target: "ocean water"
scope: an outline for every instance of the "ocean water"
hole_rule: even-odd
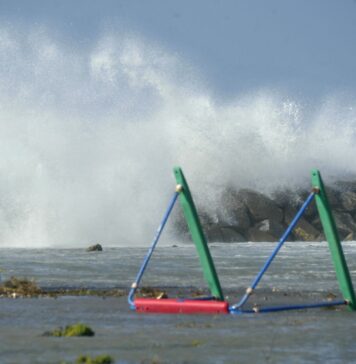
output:
[[[69,296],[57,298],[19,299],[0,298],[0,363],[59,363],[63,360],[73,360],[81,354],[99,355],[104,353],[112,355],[118,363],[252,363],[353,363],[356,353],[354,327],[354,314],[343,307],[336,309],[318,309],[266,314],[242,315],[142,315],[130,310],[125,297],[111,298]],[[88,253],[81,249],[0,249],[0,262],[3,280],[13,275],[34,278],[40,286],[48,288],[69,287],[113,288],[118,287],[127,289],[135,277],[147,249],[137,247],[105,248],[103,252]],[[251,297],[251,303],[257,300],[263,305],[270,305],[274,303],[316,302],[324,300],[332,294],[340,298],[338,286],[326,243],[306,243],[292,242],[285,245],[262,280],[256,294]],[[176,290],[182,292],[206,288],[195,250],[191,244],[157,247],[143,279],[142,286],[159,287],[172,294]],[[270,243],[241,243],[237,244],[211,244],[211,250],[225,294],[230,303],[236,303],[276,244]],[[41,336],[42,332],[80,321],[89,324],[96,333],[95,338],[53,338]],[[343,243],[352,278],[356,280],[356,242]]]

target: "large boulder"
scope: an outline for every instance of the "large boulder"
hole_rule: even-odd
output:
[[[341,198],[340,191],[339,191],[334,188],[330,186],[325,186],[325,192],[327,196],[328,201],[331,208],[339,208],[341,203]]]
[[[295,240],[306,241],[315,241],[320,240],[320,235],[321,235],[320,231],[307,221],[305,218],[301,217],[298,222],[297,226],[293,230],[293,235],[295,238]],[[288,207],[285,211],[285,222],[288,226],[290,224],[296,215],[298,210],[292,207]]]
[[[276,241],[276,238],[268,232],[259,230],[259,228],[255,226],[255,227],[249,229],[248,234],[248,240],[254,242],[272,242]]]
[[[356,234],[352,233],[349,234],[342,240],[347,241],[354,241],[356,236]]]
[[[102,244],[94,244],[96,245],[89,246],[86,250],[87,252],[102,251],[103,251],[103,249],[101,245]]]
[[[248,212],[247,206],[241,201],[237,200],[235,205],[235,209],[233,211],[234,216],[236,220],[236,222],[234,226],[238,232],[243,233],[245,232],[249,229],[251,225],[251,221]]]
[[[277,222],[281,223],[283,220],[283,210],[271,199],[258,192],[253,191],[248,189],[240,190],[238,194],[241,201],[246,205],[250,215],[254,221],[258,222],[267,219]]]
[[[342,209],[348,212],[352,212],[356,211],[356,192],[350,191],[346,191],[342,193],[340,198],[341,202]]]
[[[350,214],[345,212],[335,211],[332,212],[338,233],[338,234],[341,240],[352,240],[351,237],[355,235],[356,231],[356,224],[354,220]],[[314,220],[313,225],[321,230],[322,230],[321,222],[319,216],[318,218]]]
[[[346,191],[356,192],[356,181],[338,181],[335,185],[339,190],[343,192]]]
[[[239,232],[243,234],[248,230],[251,225],[251,220],[249,216],[248,211],[246,206],[240,198],[238,193],[236,193],[233,189],[229,188],[222,196],[219,209],[218,210],[218,215],[219,225],[224,226],[232,226]]]
[[[283,234],[285,230],[284,226],[282,224],[266,219],[256,224],[253,228],[249,228],[248,237],[250,241],[256,241],[260,242],[265,241],[265,242],[272,241],[278,241]]]
[[[241,234],[233,227],[229,226],[213,226],[209,228],[208,228],[206,232],[208,241],[211,242],[245,242],[247,239]]]
[[[288,208],[292,207],[292,208],[296,210],[296,211],[300,209],[300,208],[307,199],[311,192],[310,190],[303,189],[299,189],[297,192],[297,196],[299,196],[295,199],[290,201],[291,202]],[[316,214],[317,213],[316,208],[315,201],[313,200],[304,212],[303,217],[308,220],[312,219]]]

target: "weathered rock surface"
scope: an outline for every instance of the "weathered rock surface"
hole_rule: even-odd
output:
[[[322,232],[316,228],[311,224],[303,217],[301,217],[293,231],[293,236],[294,236],[296,240],[303,241],[316,241]],[[289,206],[285,211],[285,221],[286,225],[290,224],[297,213],[298,210],[294,208]]]
[[[239,233],[237,228],[232,227],[228,226],[214,226],[209,228],[207,228],[206,231],[207,238],[209,242],[242,242],[246,241],[246,239],[243,235]]]
[[[88,252],[99,251],[103,251],[103,249],[101,245],[102,244],[96,244],[94,245],[93,245],[89,247],[88,247],[86,251]]]
[[[339,232],[341,239],[343,239],[351,233],[356,232],[356,224],[354,220],[350,214],[346,212],[334,211],[333,210],[333,214],[336,226]]]
[[[278,222],[282,222],[283,218],[283,211],[276,203],[276,202],[260,193],[248,189],[244,189],[239,191],[238,196],[239,194],[240,199],[246,206],[253,220],[257,222],[268,219]]]
[[[272,235],[269,232],[260,230],[257,226],[250,228],[247,234],[247,239],[250,241],[256,241],[269,242],[276,241],[276,238]]]
[[[230,187],[224,193],[219,206],[217,206],[213,216],[205,211],[201,213],[201,221],[209,242],[213,242],[278,241],[311,191],[309,189],[293,191],[288,189],[278,191],[270,196],[266,196],[259,192],[248,189],[236,191]],[[341,240],[356,240],[356,182],[341,182],[331,186],[325,186],[326,191]],[[290,236],[287,240],[308,241],[316,241],[325,240],[315,202],[314,200],[305,212]],[[176,225],[180,233],[187,233],[185,220],[180,219]],[[180,228],[185,225],[185,230]]]
[[[284,226],[282,224],[266,219],[255,225],[249,229],[248,234],[248,241],[265,241],[267,242],[272,241],[278,241],[280,237],[281,237],[285,230]]]
[[[345,191],[341,196],[341,205],[344,210],[348,212],[352,212],[356,211],[356,193],[352,191]]]

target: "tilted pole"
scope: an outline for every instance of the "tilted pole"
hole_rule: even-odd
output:
[[[182,170],[180,167],[174,167],[174,173],[177,184],[181,186],[181,190],[179,196],[180,201],[186,221],[197,250],[203,271],[204,277],[208,284],[212,295],[217,299],[224,300],[224,297],[211,255],[200,222],[190,191]]]
[[[356,302],[354,290],[351,278],[336,227],[328,201],[323,182],[319,171],[315,169],[311,172],[313,188],[318,191],[315,197],[317,207],[324,232],[326,239],[328,243],[336,273],[336,275],[341,291],[351,310],[356,310]]]

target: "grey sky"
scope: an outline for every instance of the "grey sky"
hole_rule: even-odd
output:
[[[163,0],[139,1],[135,0],[67,1],[44,0],[40,1],[16,0],[0,1],[0,21],[9,24],[43,24],[49,27],[59,36],[81,47],[92,42],[105,31],[118,29],[138,33],[157,42],[197,67],[216,94],[227,97],[265,87],[288,91],[301,98],[318,97],[337,92],[356,94],[356,2],[351,0],[300,0],[296,1],[280,0],[224,0],[169,1]]]

